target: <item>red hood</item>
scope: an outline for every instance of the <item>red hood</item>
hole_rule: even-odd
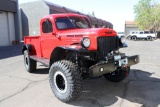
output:
[[[96,50],[97,48],[97,37],[102,36],[117,36],[117,34],[114,30],[106,28],[89,28],[87,29],[76,29],[64,30],[57,32],[57,35],[59,35],[61,40],[63,40],[62,44],[66,44],[64,45],[71,48],[82,48],[80,44],[83,37],[89,37],[89,38],[91,42],[90,47],[89,46],[88,50]]]
[[[116,36],[117,34],[114,30],[107,28],[90,28],[86,29],[78,29],[64,30],[59,31],[59,33],[57,34],[64,35],[90,35],[90,34],[98,36]]]

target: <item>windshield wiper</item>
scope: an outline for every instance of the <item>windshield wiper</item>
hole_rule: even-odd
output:
[[[75,28],[76,26],[67,15],[66,16],[72,24]]]
[[[85,18],[80,15],[80,17],[84,20],[87,25],[88,25],[88,22],[84,19]],[[89,29],[89,26],[88,27]]]

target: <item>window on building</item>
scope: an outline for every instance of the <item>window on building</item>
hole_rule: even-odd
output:
[[[48,19],[47,20],[43,22],[42,27],[43,34],[44,33],[49,33],[53,32],[52,22]]]

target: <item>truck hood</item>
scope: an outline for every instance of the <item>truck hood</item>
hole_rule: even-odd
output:
[[[78,29],[64,30],[58,32],[59,35],[81,35],[86,36],[89,35],[87,36],[92,35],[96,36],[94,35],[99,36],[116,36],[117,34],[114,30],[107,28],[90,28],[86,29]]]

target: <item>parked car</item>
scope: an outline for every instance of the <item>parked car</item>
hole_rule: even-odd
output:
[[[131,40],[133,38],[131,38],[134,34],[138,33],[134,31],[135,32],[130,32],[130,34],[126,36],[126,39]]]
[[[136,41],[138,39],[144,39],[150,41],[154,40],[155,38],[156,40],[156,34],[152,31],[140,31],[138,32],[137,32],[130,36],[130,39]]]
[[[40,22],[40,35],[36,36],[28,36],[24,37],[24,45],[22,49],[22,52],[24,56],[24,64],[27,71],[31,73],[35,71],[37,66],[37,62],[39,62],[48,67],[49,67],[49,82],[52,90],[56,97],[60,100],[64,102],[68,102],[73,100],[80,96],[82,92],[82,78],[84,79],[90,77],[99,77],[104,76],[108,80],[115,82],[119,82],[125,79],[128,75],[130,70],[130,66],[134,65],[139,63],[139,55],[130,56],[126,56],[125,53],[120,53],[118,49],[126,47],[124,41],[118,38],[117,34],[114,30],[107,28],[91,28],[91,25],[87,17],[77,14],[54,14],[43,17]]]
[[[120,38],[125,37],[124,32],[117,32],[117,33],[119,37]]]

